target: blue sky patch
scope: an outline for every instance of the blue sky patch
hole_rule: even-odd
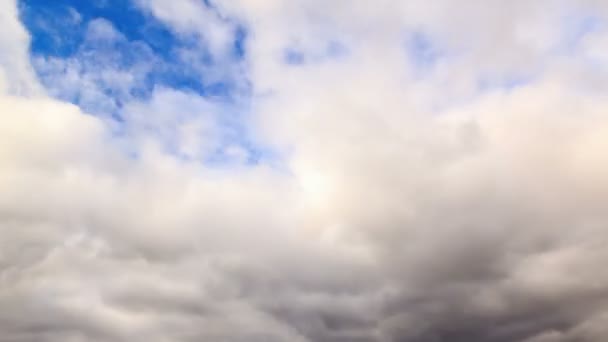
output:
[[[289,48],[285,50],[284,55],[284,62],[290,65],[300,65],[305,63],[305,57],[304,53],[296,49],[290,48]]]
[[[141,11],[133,2],[121,0],[102,1],[59,0],[55,1],[37,0],[22,0],[20,4],[22,20],[32,36],[31,50],[35,68],[43,82],[55,96],[78,104],[93,112],[108,109],[106,105],[101,108],[90,108],[87,101],[82,101],[82,94],[68,92],[55,85],[58,79],[67,77],[66,72],[76,73],[90,82],[77,88],[88,90],[97,81],[100,92],[114,97],[116,103],[127,101],[129,97],[139,98],[149,96],[153,88],[160,85],[216,98],[234,98],[234,92],[241,93],[247,83],[242,76],[230,72],[236,69],[225,65],[240,63],[244,57],[247,34],[245,27],[235,24],[233,50],[224,60],[213,60],[211,54],[195,35],[180,34],[176,35],[167,27],[145,11]],[[93,73],[106,69],[127,73],[135,76],[128,86],[115,87]],[[90,39],[91,27],[100,23],[105,23],[119,34],[117,39]],[[219,70],[227,70],[224,74]]]
[[[422,32],[417,31],[410,34],[406,42],[406,48],[408,57],[411,63],[417,68],[429,68],[435,65],[438,60],[441,56],[439,49],[434,44],[430,37]]]
[[[150,12],[138,8],[134,2],[122,0],[98,0],[92,1],[70,0],[21,0],[20,6],[21,19],[31,35],[31,53],[32,65],[49,94],[63,100],[79,105],[84,111],[107,119],[117,139],[129,139],[129,104],[149,102],[159,89],[167,89],[209,102],[213,108],[217,108],[216,118],[222,142],[211,155],[199,156],[203,162],[217,165],[230,163],[236,158],[248,165],[255,165],[267,153],[249,138],[243,123],[251,88],[244,65],[248,32],[245,26],[230,18],[220,18],[234,33],[231,48],[222,56],[213,55],[196,32],[176,32],[152,16]],[[180,158],[178,150],[171,145],[176,137],[168,136],[165,149]],[[148,134],[154,135],[155,129],[171,132],[169,128],[151,126]],[[177,116],[185,115],[179,109],[169,108],[178,111]],[[212,2],[206,2],[207,7],[214,9]],[[192,156],[181,156],[188,160]]]

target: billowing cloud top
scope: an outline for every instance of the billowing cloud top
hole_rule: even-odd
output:
[[[600,342],[608,341],[608,198],[608,9],[606,1],[394,0],[189,0],[73,1],[0,0],[0,341],[5,342],[371,341],[386,342]]]

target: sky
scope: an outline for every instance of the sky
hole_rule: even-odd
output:
[[[608,3],[600,0],[433,0],[90,0],[0,0],[0,342],[240,342],[600,342],[608,340],[608,175]]]

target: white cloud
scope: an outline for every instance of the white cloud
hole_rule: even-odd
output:
[[[15,94],[26,95],[38,92],[40,90],[38,86],[32,69],[28,62],[28,50],[29,36],[18,20],[16,4],[12,1],[8,0],[4,0],[0,2],[0,21],[3,29],[0,35],[0,44],[2,48],[0,52],[0,68],[3,72],[0,75],[0,90],[4,90]],[[6,71],[10,69],[10,73]]]
[[[225,21],[216,12],[204,5],[204,3],[196,0],[186,0],[170,3],[170,2],[155,0],[135,0],[144,9],[149,11],[155,16],[161,20],[167,22],[178,33],[196,33],[202,41],[203,45],[207,44],[211,54],[212,54],[220,60],[224,58],[230,47],[233,39],[234,29],[231,23]]]
[[[96,40],[109,41],[111,42],[119,40],[124,40],[125,38],[121,33],[116,30],[110,22],[105,19],[98,18],[91,21],[88,25],[86,35],[86,40]]]

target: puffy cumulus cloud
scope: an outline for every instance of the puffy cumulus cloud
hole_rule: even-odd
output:
[[[605,203],[608,199],[608,119],[606,112],[605,10],[602,2],[518,1],[423,2],[419,1],[238,1],[206,4],[192,1],[138,2],[177,31],[221,42],[224,22],[239,22],[249,33],[245,48],[246,78],[252,87],[247,116],[237,116],[254,140],[277,151],[278,160],[210,166],[195,157],[226,146],[226,108],[203,96],[168,88],[157,88],[148,99],[128,99],[122,113],[126,128],[120,137],[104,118],[85,114],[79,108],[39,93],[19,91],[41,87],[30,71],[27,53],[28,38],[18,21],[15,2],[3,0],[0,76],[0,332],[1,341],[342,341],[593,342],[605,340],[608,279],[601,270],[608,261]],[[89,26],[91,39],[123,39],[109,23],[97,21]],[[204,12],[216,19],[204,22],[193,15]]]
[[[17,8],[12,1],[2,1],[0,4],[0,19],[2,22],[3,31],[0,37],[0,43],[2,47],[0,54],[0,63],[1,69],[10,69],[15,72],[8,73],[3,70],[0,74],[0,90],[17,94],[26,94],[40,90],[33,87],[34,74],[32,69],[27,61],[27,44],[29,41],[29,37],[26,31],[21,25],[18,19],[17,12]]]

